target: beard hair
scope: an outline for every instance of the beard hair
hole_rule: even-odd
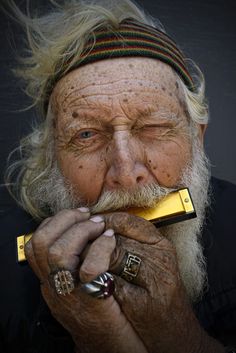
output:
[[[203,150],[195,139],[193,146],[192,160],[183,172],[180,182],[175,188],[167,188],[154,184],[143,186],[131,191],[124,190],[110,191],[103,191],[100,197],[96,203],[92,205],[88,205],[86,201],[76,195],[71,184],[62,175],[56,162],[44,183],[40,183],[35,187],[31,196],[38,208],[45,210],[52,215],[64,209],[71,209],[83,206],[89,206],[91,213],[98,213],[106,211],[113,211],[130,207],[152,207],[156,205],[157,201],[169,193],[182,187],[188,187],[192,197],[197,214],[197,218],[187,221],[167,226],[160,228],[161,234],[169,239],[174,245],[176,249],[180,274],[182,280],[187,292],[189,298],[192,302],[196,302],[201,296],[207,283],[206,267],[201,244],[201,237],[205,216],[205,211],[210,199],[208,192],[210,175],[209,161]]]
[[[202,148],[194,141],[193,152],[193,157],[191,165],[188,165],[182,176],[182,186],[188,187],[196,210],[197,218],[187,221],[171,225],[163,228],[163,235],[167,237],[174,245],[176,250],[180,274],[188,295],[191,301],[195,302],[200,299],[207,287],[207,279],[206,264],[203,252],[201,241],[203,229],[205,222],[205,215],[207,207],[210,205],[210,192],[209,188],[210,176],[210,163]]]

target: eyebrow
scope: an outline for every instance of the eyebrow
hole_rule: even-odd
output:
[[[83,113],[78,113],[78,117],[73,119],[75,120],[65,125],[65,131],[78,127],[80,125],[85,125],[89,124],[102,126],[102,122],[100,118],[99,119],[99,114],[89,113],[81,112]]]
[[[137,116],[136,121],[143,121],[146,119],[150,118],[154,115],[158,116],[158,118],[171,121],[178,122],[180,117],[179,116],[179,112],[168,111],[168,110],[161,108],[159,110],[154,106],[150,106],[150,105],[144,108],[139,107],[135,107],[133,115],[134,114]],[[104,115],[104,112],[100,112],[97,110],[96,112],[91,110],[90,111],[80,110],[82,111],[77,110],[78,116],[79,117],[73,118],[75,120],[65,125],[65,131],[72,129],[84,124],[85,125],[90,124],[94,126],[100,126],[108,123],[109,125],[109,120],[108,122],[104,122],[99,116]]]

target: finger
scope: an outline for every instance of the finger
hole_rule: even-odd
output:
[[[38,229],[38,230],[42,228],[51,221],[52,217],[47,217],[49,218],[44,219],[41,223],[37,229]]]
[[[77,222],[80,222],[88,219],[90,215],[89,212],[83,212],[80,210],[63,210],[53,217],[48,220],[50,221],[44,220],[43,222],[44,224],[35,231],[33,235],[31,240],[34,253],[36,260],[42,263],[46,256],[48,247],[66,230],[71,226]]]
[[[80,208],[82,209],[64,210],[59,212],[53,217],[44,220],[37,230],[33,233],[32,242],[33,247],[38,246],[42,247],[43,246],[46,248],[52,243],[64,232],[74,224],[89,219],[90,214],[87,208]]]
[[[70,270],[75,270],[79,263],[79,256],[90,240],[92,241],[101,235],[104,229],[105,225],[102,217],[96,216],[88,220],[74,225],[70,228],[58,239],[49,247],[48,252],[48,265],[52,272],[54,269],[63,268]]]
[[[147,290],[138,286],[128,283],[124,280],[118,276],[114,276],[115,278],[115,290],[113,294],[114,298],[118,303],[125,315],[129,322],[136,328],[136,324],[138,324],[139,328],[144,319],[143,314],[144,310],[146,310],[146,316],[149,317],[151,313],[149,312],[150,308],[150,297]],[[141,310],[137,310],[141,306],[146,309]]]
[[[123,279],[116,275],[115,276],[115,289],[114,296],[115,298],[122,308],[123,312],[130,312],[131,308],[136,311],[137,307],[134,304],[134,302],[141,302],[145,307],[145,299],[148,295],[148,293],[146,289],[133,284],[129,283]]]
[[[92,243],[80,268],[79,275],[81,282],[89,282],[96,278],[102,273],[107,271],[109,267],[110,261],[111,256],[115,248],[116,244],[116,240],[114,235],[114,231],[112,229],[108,229],[98,238]]]
[[[159,231],[152,223],[139,217],[123,212],[117,212],[104,215],[106,226],[108,228],[114,229],[115,233],[118,233],[126,237],[137,240],[137,241],[150,244],[154,244],[161,240],[162,238]]]
[[[128,239],[121,236],[117,237],[116,247],[111,256],[109,271],[123,277],[128,281],[141,287],[145,288],[152,293],[157,291],[158,283],[165,286],[172,285],[176,280],[176,273],[178,273],[178,267],[176,253],[172,244],[165,238],[164,238],[156,244],[146,244],[140,243],[132,239]]]
[[[42,274],[40,270],[37,265],[33,249],[31,240],[25,244],[25,252],[26,258],[30,266],[36,275],[40,280],[41,282],[42,278]]]

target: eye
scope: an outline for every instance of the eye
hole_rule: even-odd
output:
[[[95,136],[96,134],[96,132],[92,130],[86,130],[79,132],[77,135],[78,138],[82,140],[89,139]]]

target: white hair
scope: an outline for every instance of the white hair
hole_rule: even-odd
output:
[[[33,99],[32,106],[42,107],[45,102],[45,90],[49,81],[53,82],[58,74],[62,72],[63,63],[69,62],[63,73],[66,74],[77,60],[82,52],[89,35],[102,26],[111,29],[116,29],[121,21],[127,18],[132,18],[142,23],[153,26],[164,31],[160,21],[147,14],[131,0],[66,0],[60,4],[55,1],[51,0],[52,10],[40,16],[35,14],[31,15],[22,13],[12,0],[9,0],[10,5],[18,21],[25,26],[28,40],[28,48],[25,56],[21,61],[21,65],[15,71],[16,75],[24,80],[27,94]],[[53,128],[52,127],[53,119],[50,104],[47,115],[44,120],[44,111],[40,108],[40,112],[43,122],[39,123],[33,128],[33,132],[21,140],[19,148],[15,151],[20,154],[18,161],[10,162],[6,175],[6,184],[12,194],[24,209],[37,219],[41,219],[47,216],[51,211],[39,206],[33,198],[34,189],[48,181],[49,175],[55,161]],[[192,125],[208,123],[208,108],[205,97],[205,84],[203,75],[193,62],[191,72],[194,79],[195,91],[191,92],[178,75],[178,81],[182,89],[185,107]]]

